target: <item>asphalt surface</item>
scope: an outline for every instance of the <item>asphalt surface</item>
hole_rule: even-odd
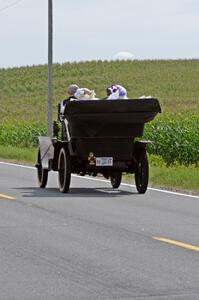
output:
[[[30,168],[0,163],[0,300],[48,300],[81,299],[85,300],[102,299],[137,299],[141,300],[152,299],[182,299],[199,300],[199,197],[195,197],[165,193],[160,191],[148,190],[145,195],[138,195],[135,187],[123,185],[117,190],[113,190],[109,182],[76,177],[72,178],[71,188],[69,194],[61,194],[58,189],[57,174],[52,171],[49,175],[49,181],[46,189],[37,188],[36,172],[35,168]]]

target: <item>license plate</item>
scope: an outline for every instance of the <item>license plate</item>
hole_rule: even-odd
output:
[[[96,166],[113,166],[113,157],[96,157]]]

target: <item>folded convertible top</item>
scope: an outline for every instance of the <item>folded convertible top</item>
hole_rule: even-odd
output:
[[[110,113],[141,112],[145,112],[143,111],[152,112],[161,112],[161,107],[160,109],[159,101],[155,98],[151,98],[147,99],[133,99],[123,100],[125,99],[117,100],[80,100],[68,101],[66,105],[65,112],[67,115],[74,114],[79,113],[77,114],[86,113]]]
[[[68,120],[71,133],[71,136],[75,138],[79,137],[83,138],[88,137],[131,137],[142,136],[145,123],[153,120],[157,113],[162,112],[158,100],[154,98],[149,99],[139,99],[117,100],[76,100],[67,102],[64,113],[65,118]]]

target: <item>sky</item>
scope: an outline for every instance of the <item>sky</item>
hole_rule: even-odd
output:
[[[199,0],[193,0],[73,0],[53,0],[53,62],[60,63],[79,61],[124,59],[128,58],[141,60],[146,59],[190,59],[195,58],[199,59]],[[48,0],[0,0],[0,68],[17,67],[22,66],[44,64],[48,63]]]

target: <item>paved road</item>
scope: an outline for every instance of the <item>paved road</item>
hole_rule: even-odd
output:
[[[199,299],[199,198],[166,193],[150,190],[144,195],[138,195],[134,187],[123,185],[116,191],[111,189],[109,183],[103,181],[91,180],[84,178],[73,177],[70,193],[64,195],[59,192],[57,186],[57,174],[51,171],[48,185],[46,189],[37,188],[35,169],[0,163],[0,300],[50,300],[81,299],[85,300],[104,299],[145,299],[168,299]]]

